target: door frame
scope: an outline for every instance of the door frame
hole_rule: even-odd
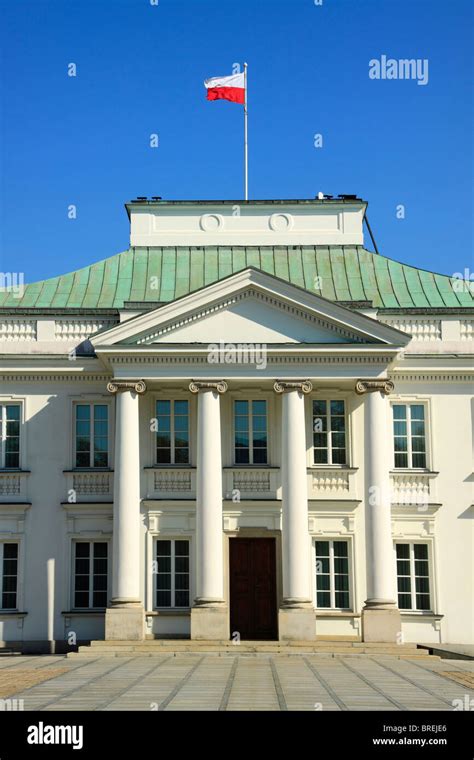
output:
[[[225,575],[224,579],[229,613],[228,617],[229,635],[230,640],[232,633],[230,629],[231,606],[230,587],[230,539],[234,539],[243,538],[247,539],[258,538],[271,538],[275,540],[275,558],[276,614],[277,640],[279,640],[279,610],[281,606],[282,598],[282,555],[281,534],[281,530],[268,530],[264,528],[255,528],[241,528],[237,530],[229,531],[225,531],[224,560]]]

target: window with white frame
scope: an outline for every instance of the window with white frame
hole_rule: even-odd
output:
[[[0,406],[0,427],[1,431],[0,450],[0,468],[20,468],[20,435],[21,405],[18,403],[2,403]]]
[[[400,610],[418,610],[422,611],[431,610],[429,563],[429,556],[428,543],[396,543],[398,605]]]
[[[349,559],[349,545],[347,540],[319,540],[315,542],[316,562],[316,608],[343,609],[350,609]]]
[[[0,609],[5,610],[12,610],[17,609],[18,569],[18,543],[8,542],[0,542]]]
[[[393,407],[394,445],[394,468],[427,468],[426,442],[425,405],[417,403],[411,404],[403,404],[395,403]]]
[[[179,539],[157,539],[155,543],[155,607],[174,608],[186,608],[190,606],[190,589],[189,556],[190,544],[189,540]]]
[[[102,403],[76,403],[75,408],[75,467],[82,468],[107,468],[109,464],[109,405]]]
[[[108,543],[101,541],[74,541],[74,573],[73,608],[88,609],[103,608],[107,607],[108,585]]]
[[[234,460],[236,465],[248,464],[263,465],[268,463],[267,409],[267,400],[234,400]]]
[[[345,406],[344,400],[336,400],[313,399],[313,464],[343,465],[347,464],[346,448],[346,429]]]
[[[156,405],[156,464],[189,464],[190,460],[189,445],[189,400],[157,400]]]

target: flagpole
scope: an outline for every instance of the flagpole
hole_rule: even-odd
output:
[[[245,91],[244,110],[244,195],[246,202],[248,199],[248,119],[247,96],[247,72],[248,64],[244,62],[244,87]]]

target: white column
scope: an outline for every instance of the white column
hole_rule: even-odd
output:
[[[193,381],[189,387],[191,392],[198,395],[196,505],[196,597],[191,616],[191,637],[205,639],[225,639],[229,637],[224,598],[223,529],[222,502],[223,497],[221,443],[220,404],[220,395],[227,391],[227,382]]]
[[[390,380],[359,380],[356,385],[356,393],[365,396],[365,505],[367,568],[367,597],[363,613],[364,640],[387,641],[396,641],[400,630],[400,618],[397,608],[396,576],[391,525],[390,454],[391,429],[390,422],[390,409],[387,397],[394,387]]]
[[[312,391],[312,385],[309,381],[299,382],[276,381],[274,385],[274,391],[282,395],[282,445],[281,466],[282,488],[282,545],[283,601],[279,618],[280,638],[295,639],[315,639],[315,623],[313,607],[311,599],[311,546],[308,523],[307,463],[306,444],[305,407],[304,395]]]
[[[139,396],[147,390],[144,381],[130,382],[111,381],[106,388],[116,396],[114,483],[113,530],[113,568],[111,609],[107,613],[120,611],[120,615],[106,615],[106,638],[142,638],[143,620],[142,602],[140,596],[140,489]]]

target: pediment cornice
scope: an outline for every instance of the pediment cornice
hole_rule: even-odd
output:
[[[205,318],[250,299],[264,303],[273,308],[297,318],[311,323],[316,327],[332,332],[341,337],[347,338],[349,342],[364,342],[363,337],[355,334],[353,330],[345,329],[328,320],[313,314],[295,305],[287,303],[273,295],[250,287],[249,289],[189,313],[167,324],[162,325],[157,329],[144,336],[137,338],[136,345],[147,345],[154,342],[161,337],[191,323]]]
[[[93,336],[91,342],[98,353],[114,346],[134,346],[138,349],[144,348],[184,326],[235,307],[249,300],[287,314],[289,318],[299,320],[334,335],[336,343],[381,344],[402,348],[411,340],[410,336],[361,313],[323,298],[319,295],[302,289],[257,270],[247,269],[170,303],[134,317]]]

